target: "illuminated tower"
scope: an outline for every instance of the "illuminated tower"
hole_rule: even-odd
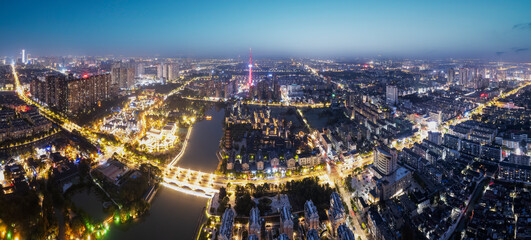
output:
[[[249,89],[253,84],[252,77],[252,68],[251,53],[251,49],[250,47],[249,56],[249,72],[248,85]]]
[[[21,52],[22,56],[22,63],[25,64],[26,64],[26,58],[25,49],[22,49],[22,54]]]

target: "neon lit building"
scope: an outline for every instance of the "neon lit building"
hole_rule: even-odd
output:
[[[248,64],[249,70],[248,85],[249,89],[252,85],[253,87],[252,72],[252,63],[251,52],[251,48],[249,51],[249,66]]]

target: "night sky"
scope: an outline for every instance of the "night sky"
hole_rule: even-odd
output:
[[[229,56],[246,55],[249,47],[253,47],[253,54],[260,56],[315,56],[360,57],[381,55],[390,57],[481,58],[509,60],[531,61],[531,0],[424,0],[420,1],[400,0],[368,0],[364,1],[302,0],[258,0],[142,1],[43,1],[19,0],[1,2],[0,13],[0,55],[15,56],[24,47],[32,56],[73,54],[82,55],[168,56]]]

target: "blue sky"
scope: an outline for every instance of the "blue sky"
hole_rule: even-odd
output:
[[[23,48],[36,55],[86,54],[90,55],[113,54],[152,56],[228,56],[245,55],[251,46],[255,55],[272,56],[333,56],[350,57],[379,55],[394,57],[470,57],[501,58],[531,61],[531,10],[531,0],[454,0],[435,1],[387,0],[345,1],[323,0],[319,1],[307,0],[257,0],[142,1],[138,0],[124,1],[27,1],[3,1],[0,11],[0,55],[15,55]]]

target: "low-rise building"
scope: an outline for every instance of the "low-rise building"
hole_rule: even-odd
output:
[[[286,235],[289,237],[293,236],[293,221],[290,208],[289,206],[283,206],[280,213],[280,231],[281,233]]]
[[[337,232],[337,236],[338,240],[355,240],[355,237],[353,233],[348,227],[346,224],[342,224],[338,227]]]
[[[345,223],[345,210],[343,204],[339,195],[336,191],[331,194],[330,201],[330,207],[328,211],[328,216],[332,226],[333,230],[334,234],[335,233],[337,229],[341,224]]]
[[[260,216],[260,212],[258,208],[256,207],[255,207],[251,209],[250,214],[248,226],[248,233],[251,235],[261,236],[261,224],[262,220]]]
[[[307,200],[304,206],[304,212],[306,227],[309,229],[318,229],[319,227],[319,217],[316,206],[315,206],[311,200]]]
[[[368,217],[368,227],[370,230],[371,235],[373,236],[375,240],[392,240],[396,239],[395,237],[391,235],[391,231],[388,226],[384,221],[379,213],[373,208],[371,208],[368,212],[367,219]]]
[[[218,237],[218,239],[225,240],[232,240],[234,219],[235,215],[234,211],[232,209],[228,208],[229,209],[226,209],[222,217],[222,221],[219,232]]]
[[[411,184],[411,180],[412,174],[409,170],[403,167],[399,167],[394,173],[388,176],[384,176],[380,179],[377,185],[377,191],[379,194],[381,199],[385,200],[390,198],[394,195],[403,192],[407,191],[407,190]]]

